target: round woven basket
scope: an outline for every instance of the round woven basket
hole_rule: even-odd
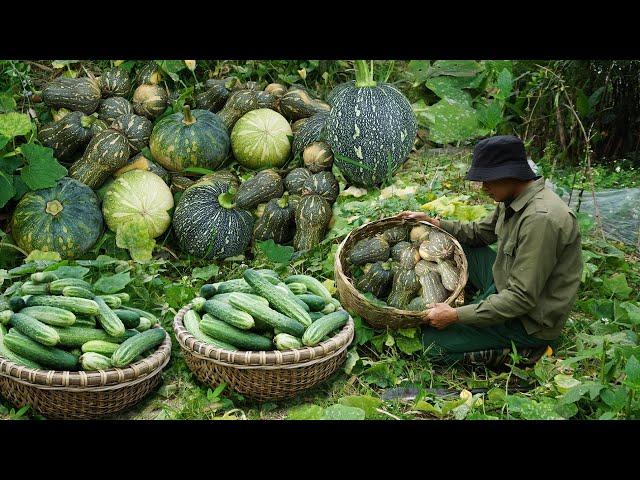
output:
[[[458,285],[445,302],[453,306],[461,306],[464,302],[464,289],[468,276],[468,266],[465,254],[459,242],[450,234],[432,224],[427,222],[403,218],[396,216],[371,222],[351,231],[339,246],[336,253],[334,270],[336,286],[342,305],[350,312],[358,315],[373,327],[380,328],[390,327],[394,329],[414,327],[427,322],[424,312],[397,309],[389,306],[376,305],[369,301],[354,286],[345,269],[347,254],[358,241],[378,234],[391,227],[406,225],[411,227],[422,224],[446,234],[454,244],[454,254],[453,258],[460,272]]]
[[[19,365],[0,356],[0,394],[17,407],[29,404],[33,410],[50,419],[94,419],[111,415],[131,407],[140,401],[160,383],[162,378],[160,374],[169,361],[171,352],[171,340],[167,332],[164,341],[153,354],[122,369],[118,368],[93,372],[77,371],[79,372],[34,369]]]
[[[283,351],[230,351],[216,348],[209,344],[198,340],[185,329],[183,322],[184,315],[192,306],[188,305],[181,309],[175,317],[173,325],[176,338],[183,351],[185,360],[190,369],[200,381],[215,388],[224,381],[229,388],[243,395],[259,401],[277,400],[291,397],[320,383],[333,374],[346,359],[347,348],[354,338],[354,324],[352,319],[333,337],[315,346]]]

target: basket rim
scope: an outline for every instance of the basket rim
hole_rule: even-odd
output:
[[[338,333],[329,339],[313,347],[306,347],[282,351],[277,350],[265,351],[246,351],[242,350],[232,351],[221,349],[199,340],[187,331],[183,323],[183,315],[192,308],[190,304],[186,304],[174,317],[173,327],[176,338],[180,346],[189,353],[205,360],[236,368],[267,369],[293,367],[299,367],[321,362],[342,352],[352,343],[355,335],[355,325],[350,314],[347,323]]]
[[[369,228],[374,225],[391,221],[399,221],[404,224],[423,224],[435,229],[447,235],[453,242],[456,249],[463,253],[462,257],[461,255],[463,266],[457,287],[445,301],[448,304],[454,301],[460,294],[463,290],[468,280],[468,263],[462,247],[458,240],[453,235],[441,228],[427,221],[403,218],[399,215],[387,217],[369,222],[350,231],[340,243],[335,254],[334,269],[334,275],[339,276],[349,290],[353,294],[360,300],[377,309],[381,312],[385,312],[391,315],[400,315],[418,320],[422,320],[425,314],[429,309],[421,311],[405,310],[399,309],[386,305],[377,305],[371,302],[359,291],[355,287],[346,273],[342,265],[341,256],[344,249],[345,245],[355,233],[365,228]]]
[[[4,357],[0,357],[0,375],[29,385],[46,389],[82,391],[88,391],[107,390],[125,387],[138,383],[160,372],[168,363],[170,359],[172,342],[169,334],[160,324],[151,328],[162,328],[165,333],[165,338],[160,346],[150,355],[137,362],[131,364],[124,368],[115,368],[90,372],[35,369],[18,364]]]

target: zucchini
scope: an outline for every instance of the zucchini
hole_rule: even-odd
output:
[[[4,357],[9,360],[20,365],[23,365],[30,368],[39,369],[43,369],[40,365],[35,362],[13,352],[7,348],[4,344],[4,338],[6,331],[4,326],[0,325],[0,357]]]
[[[81,279],[75,278],[64,278],[52,281],[49,285],[49,291],[51,294],[55,294],[59,295],[62,294],[64,288],[68,286],[77,286],[82,287],[88,290],[93,291],[93,287],[87,282]]]
[[[89,290],[83,287],[77,286],[68,286],[63,289],[62,294],[63,296],[72,297],[84,298],[89,299],[95,299],[95,294]]]
[[[231,344],[241,349],[258,351],[265,350],[273,350],[273,345],[271,339],[265,337],[259,334],[241,330],[225,322],[214,318],[210,314],[205,314],[202,319],[199,326],[204,333],[220,341]]]
[[[17,312],[25,308],[26,304],[25,300],[21,297],[19,296],[15,296],[9,299],[9,308],[15,312]]]
[[[94,352],[86,352],[79,357],[79,361],[81,366],[83,370],[89,371],[106,370],[112,367],[110,358],[102,354]]]
[[[46,324],[56,326],[68,326],[73,325],[76,321],[76,315],[72,312],[58,307],[42,306],[25,307],[20,313],[27,315]]]
[[[22,313],[14,313],[11,318],[11,324],[21,333],[43,345],[50,346],[54,346],[58,344],[60,340],[59,335],[53,327],[49,326],[30,316]]]
[[[137,331],[142,332],[147,330],[151,328],[152,324],[150,320],[146,317],[141,316],[139,320],[139,324],[136,328]]]
[[[121,368],[128,365],[139,355],[141,355],[148,350],[155,348],[164,341],[166,334],[163,328],[154,328],[138,334],[124,341],[114,353],[111,358],[111,362],[114,367]]]
[[[118,296],[114,295],[100,295],[96,297],[98,297],[102,299],[106,304],[107,306],[111,308],[116,309],[120,308],[122,305],[122,301]]]
[[[115,313],[122,322],[125,328],[132,329],[136,329],[140,325],[140,321],[141,317],[139,313],[128,310],[122,309],[113,309],[113,313]]]
[[[124,309],[136,312],[136,313],[140,314],[141,318],[146,318],[151,321],[151,325],[155,325],[158,321],[157,317],[151,313],[137,308],[126,306],[122,306]]]
[[[312,293],[321,297],[325,299],[325,302],[329,302],[333,299],[330,293],[327,289],[320,281],[313,277],[306,275],[293,275],[288,277],[283,281],[287,284],[294,283],[300,283],[304,284],[307,288],[308,292]]]
[[[234,346],[229,344],[215,339],[202,332],[199,325],[201,319],[199,314],[192,310],[190,310],[185,313],[183,320],[184,325],[187,331],[197,339],[203,342],[210,344],[215,347],[221,349],[234,351],[238,349]]]
[[[36,284],[32,282],[28,281],[23,283],[20,289],[21,295],[45,295],[49,293],[49,284]]]
[[[308,294],[304,294],[298,295],[298,298],[308,305],[310,311],[315,312],[321,311],[325,306],[325,300],[321,297],[314,294]]]
[[[245,293],[256,293],[250,285],[242,278],[236,279],[229,280],[215,284],[213,284],[216,288],[217,294],[226,293],[238,292]]]
[[[42,295],[38,295],[29,297],[26,303],[28,307],[35,306],[50,306],[62,308],[79,314],[97,315],[99,310],[98,305],[94,300],[73,297]]]
[[[113,337],[109,335],[103,330],[101,329],[74,325],[69,327],[53,327],[58,332],[60,339],[59,345],[66,347],[80,347],[87,342],[93,340],[98,340],[107,341],[113,343],[119,343],[132,336],[139,334],[139,332],[132,330],[126,330],[124,336],[120,337]]]
[[[0,311],[0,325],[5,325],[9,323],[11,319],[11,317],[14,313],[12,310],[8,309],[6,310]]]
[[[99,309],[97,319],[100,324],[105,331],[105,332],[114,337],[120,337],[124,334],[125,326],[123,322],[118,316],[107,304],[101,296],[97,296],[94,300],[98,306]]]
[[[288,296],[282,294],[280,289],[270,283],[252,269],[249,269],[244,272],[244,277],[247,282],[255,291],[259,295],[267,299],[274,309],[304,325],[308,325],[312,323],[308,313],[297,303],[294,295]]]
[[[190,303],[191,303],[192,309],[198,312],[200,312],[203,310],[205,302],[208,300],[203,297],[194,297],[196,298],[192,299]]]
[[[274,338],[274,344],[278,350],[287,350],[301,348],[302,346],[300,339],[286,333],[278,333]]]
[[[38,272],[31,274],[30,278],[32,282],[36,284],[49,283],[58,279],[57,275],[52,271],[48,271],[44,272]]]
[[[120,292],[118,293],[112,294],[120,299],[122,303],[128,303],[130,300],[130,296],[128,293],[124,292]]]
[[[349,314],[344,310],[339,310],[339,311],[326,315],[312,323],[307,329],[302,337],[303,344],[307,346],[314,346],[318,344],[324,336],[345,325],[349,318]]]
[[[70,353],[58,348],[43,345],[22,334],[15,329],[11,329],[4,338],[4,345],[10,350],[16,354],[33,361],[43,366],[57,370],[75,370],[77,366],[77,358]]]
[[[208,299],[212,297],[217,294],[217,288],[212,284],[205,284],[203,285],[202,285],[199,291],[199,296],[204,297],[202,298]]]
[[[283,332],[299,336],[304,334],[305,326],[299,322],[282,314],[259,302],[255,302],[241,293],[236,293],[231,295],[229,301],[231,305],[250,314],[254,317],[269,325],[270,327],[279,329]]]
[[[228,304],[214,299],[206,300],[204,307],[205,311],[214,317],[242,330],[247,330],[252,328],[255,324],[253,317],[248,313],[241,309],[234,308],[231,304],[231,297]]]
[[[91,340],[82,344],[81,350],[83,353],[92,352],[102,354],[110,357],[118,348],[121,345],[118,343],[110,342],[99,340]]]
[[[306,294],[308,290],[305,284],[298,282],[292,282],[288,284],[287,283],[288,288],[296,295]]]

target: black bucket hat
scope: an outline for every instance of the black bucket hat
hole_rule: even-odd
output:
[[[523,142],[518,137],[509,135],[491,137],[479,141],[474,149],[471,167],[465,179],[479,182],[497,180],[507,178],[516,178],[524,181],[539,178],[533,171],[528,163]]]

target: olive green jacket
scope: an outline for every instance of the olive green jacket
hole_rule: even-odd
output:
[[[575,301],[582,274],[581,238],[576,216],[556,194],[544,186],[544,178],[539,178],[528,186],[525,191],[507,205],[500,203],[492,214],[479,222],[465,223],[441,220],[441,227],[453,235],[462,243],[472,246],[487,246],[497,241],[497,257],[493,267],[493,274],[497,292],[479,303],[467,305],[457,308],[459,322],[479,326],[489,326],[499,324],[513,318],[520,318],[528,334],[538,338],[552,340],[558,337]],[[505,212],[511,217],[505,220]]]

